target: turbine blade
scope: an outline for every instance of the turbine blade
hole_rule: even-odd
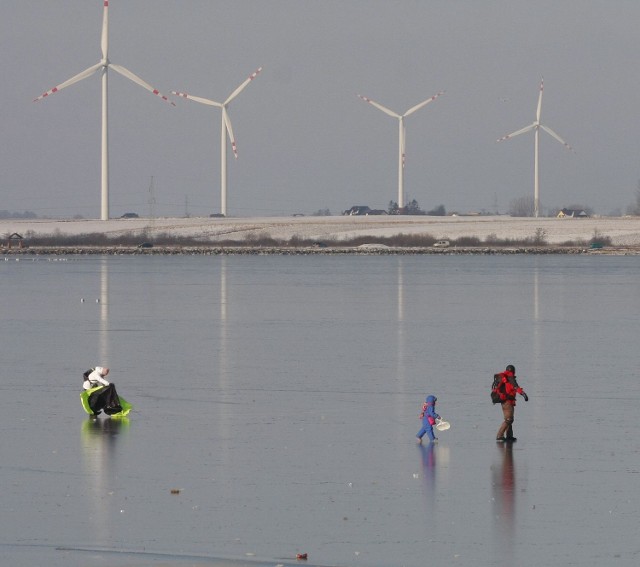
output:
[[[536,123],[532,123],[532,124],[526,127],[507,135],[497,140],[497,142],[501,142],[502,141],[507,140],[516,136],[527,132],[535,128],[537,125]]]
[[[175,91],[171,91],[171,93],[182,98],[183,98],[204,104],[219,107],[223,107],[222,104],[212,100],[192,95],[190,95],[187,93]]]
[[[161,98],[175,107],[175,103],[169,100],[166,96],[161,93],[156,89],[147,83],[139,77],[127,69],[119,65],[109,63],[109,67],[123,76],[127,78],[140,86],[144,88],[153,94]]]
[[[543,82],[544,82],[543,78],[541,78],[541,82],[539,96],[538,105],[537,107],[536,120],[539,124],[540,123],[541,115],[541,110],[543,91]]]
[[[48,96],[57,92],[69,86],[86,78],[94,73],[99,69],[105,65],[101,62],[88,68],[48,91],[44,93],[35,99],[34,98],[34,102],[41,100]]]
[[[262,71],[262,66],[253,73],[228,97],[224,103],[225,106],[230,103],[249,83]]]
[[[101,39],[101,47],[103,58],[106,61],[108,58],[108,0],[104,0],[103,9],[103,21]]]
[[[364,101],[368,103],[382,111],[390,116],[400,119],[402,117],[398,114],[378,103],[372,100],[367,97],[358,94],[357,96]]]
[[[437,98],[443,94],[444,94],[444,91],[440,91],[435,95],[428,99],[418,104],[407,111],[404,115],[406,117],[423,107],[430,102],[434,101]]]
[[[238,158],[238,154],[235,139],[232,128],[231,123],[226,107],[223,106],[222,113],[223,120],[232,146],[232,150],[236,159]]]
[[[573,151],[573,148],[566,142],[557,134],[552,130],[544,125],[540,125],[540,129],[541,128],[550,135],[565,146],[569,150]]]

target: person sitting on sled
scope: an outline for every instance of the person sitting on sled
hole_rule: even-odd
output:
[[[98,366],[83,373],[84,380],[83,387],[86,392],[86,399],[88,406],[87,412],[96,416],[103,411],[108,415],[118,414],[124,411],[119,397],[115,388],[115,384],[109,382],[106,377],[109,373],[109,368]]]
[[[88,390],[94,388],[101,384],[104,386],[109,386],[110,382],[105,378],[109,373],[109,368],[97,366],[90,371],[85,372],[83,375],[85,379],[83,383],[83,389]]]
[[[422,407],[422,411],[420,417],[422,420],[422,427],[416,436],[418,440],[418,444],[422,442],[422,437],[427,434],[431,443],[437,441],[433,431],[433,426],[440,417],[435,410],[435,406],[437,399],[434,395],[428,395]]]

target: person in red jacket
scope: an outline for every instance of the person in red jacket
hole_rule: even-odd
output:
[[[515,373],[516,371],[514,365],[508,365],[505,371],[499,374],[501,378],[498,388],[504,420],[501,424],[496,437],[496,441],[501,442],[514,442],[517,440],[513,433],[512,425],[514,421],[514,415],[516,403],[516,394],[522,395],[527,402],[529,397],[524,390],[518,385]]]

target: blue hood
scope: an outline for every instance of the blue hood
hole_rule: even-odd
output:
[[[429,404],[434,404],[437,400],[436,396],[430,395],[426,398],[426,403]]]

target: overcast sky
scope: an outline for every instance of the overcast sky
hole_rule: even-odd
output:
[[[360,93],[400,113],[442,90],[447,93],[407,118],[405,189],[408,200],[416,199],[425,211],[442,204],[450,211],[506,211],[512,199],[533,195],[533,132],[496,144],[497,138],[534,122],[541,75],[545,82],[541,120],[574,147],[574,154],[542,131],[540,197],[543,208],[582,204],[604,215],[633,203],[640,175],[640,3],[636,0],[226,0],[110,0],[110,62],[125,66],[165,94],[174,90],[222,101],[260,65],[264,70],[230,105],[229,112],[238,146],[239,160],[229,151],[228,213],[232,216],[269,216],[329,209],[334,215],[356,203],[384,209],[397,197],[397,121],[356,97]],[[100,216],[100,79],[98,73],[36,104],[33,98],[99,61],[103,0],[3,0],[0,7],[1,74],[4,85],[1,109],[0,210],[33,211],[40,216]],[[220,110],[178,98],[174,108],[112,71],[109,75],[111,217],[131,210],[147,216],[152,178],[156,215],[206,215],[220,211]]]

